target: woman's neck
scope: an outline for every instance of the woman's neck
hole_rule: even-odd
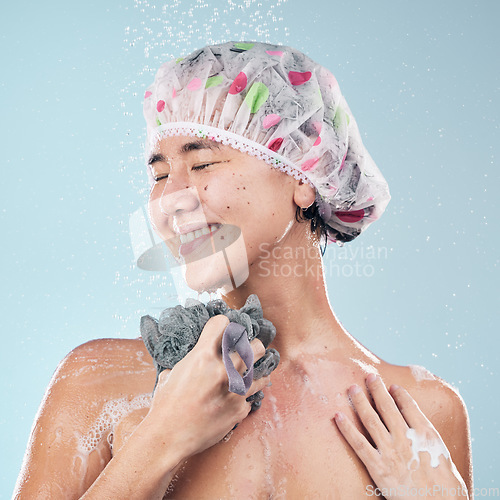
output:
[[[306,244],[289,246],[280,245],[279,250],[275,248],[250,266],[250,275],[243,285],[225,294],[224,299],[231,308],[241,308],[250,294],[256,294],[262,305],[264,317],[272,322],[276,328],[277,334],[272,346],[277,348],[283,358],[293,358],[305,352],[315,352],[328,346],[332,347],[338,344],[339,340],[347,335],[335,316],[329,303],[324,276],[322,258],[318,247],[306,242]]]

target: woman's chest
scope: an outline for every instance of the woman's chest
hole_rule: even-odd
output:
[[[323,499],[362,498],[366,493],[366,487],[371,481],[364,467],[346,443],[331,420],[337,407],[348,414],[350,410],[347,400],[332,403],[325,394],[302,394],[300,398],[289,398],[288,402],[280,402],[269,387],[263,407],[245,419],[225,440],[203,453],[191,458],[180,468],[166,498],[259,498],[319,498]]]

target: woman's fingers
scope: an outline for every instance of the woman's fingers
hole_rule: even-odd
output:
[[[261,358],[265,354],[266,350],[263,344],[259,339],[255,338],[250,342],[250,346],[251,344],[254,355],[254,362],[255,362]]]
[[[366,429],[377,447],[377,449],[389,443],[390,439],[389,433],[382,421],[380,417],[372,406],[367,397],[358,385],[354,385],[349,388],[348,393],[354,407],[363,425]]]
[[[380,492],[388,491],[389,495],[384,494],[386,498],[394,498],[407,497],[409,491],[429,491],[436,484],[455,491],[464,484],[451,460],[447,449],[438,433],[420,410],[416,403],[406,390],[397,386],[391,386],[388,392],[379,376],[371,375],[366,378],[366,385],[375,403],[378,413],[372,407],[367,397],[358,386],[351,386],[349,394],[362,423],[375,442],[389,438],[385,444],[376,449],[370,444],[368,436],[363,431],[359,431],[353,421],[340,412],[335,415],[334,420],[339,430],[347,442],[363,463]],[[385,428],[384,423],[387,427],[384,434],[380,426]]]
[[[343,436],[367,468],[378,460],[380,456],[376,449],[372,446],[366,438],[342,412],[337,412],[334,418],[336,425]]]
[[[427,418],[422,412],[416,402],[404,388],[393,384],[390,388],[390,393],[394,400],[399,410],[409,427],[416,429],[421,429],[432,425]]]
[[[254,363],[259,359],[265,354],[265,347],[259,339],[253,339],[250,343],[252,350],[254,359]],[[233,352],[229,354],[231,359],[236,370],[242,375],[248,368],[245,363],[237,352]]]
[[[220,348],[224,331],[229,323],[229,319],[223,315],[217,315],[210,318],[209,319],[204,326],[195,348],[196,347],[202,348],[206,346],[210,354],[216,356],[221,357],[221,352]]]
[[[207,359],[207,355],[220,366],[221,370],[217,370],[220,374],[220,386],[222,390],[221,397],[232,399],[242,411],[238,411],[239,421],[246,417],[252,406],[253,400],[246,401],[247,398],[256,394],[269,384],[269,377],[265,377],[258,381],[252,381],[252,384],[243,396],[233,395],[228,390],[228,375],[227,368],[222,363],[222,357],[221,347],[225,330],[230,323],[228,318],[223,315],[218,315],[209,319],[204,327],[197,344],[193,350],[196,350],[198,354],[205,353],[202,358]],[[250,346],[253,356],[253,364],[265,355],[266,350],[262,342],[258,339],[254,339],[250,342]],[[242,376],[249,368],[237,352],[230,352],[229,356],[236,371]],[[241,404],[236,401],[241,397]]]
[[[201,346],[208,345],[210,353],[221,357],[221,347],[222,337],[225,330],[229,323],[229,319],[223,315],[218,315],[210,318],[205,325],[198,341],[197,346]],[[253,339],[250,343],[254,356],[254,363],[265,354],[265,347],[259,339]],[[247,368],[240,356],[236,353],[231,353],[230,356],[233,363],[237,371],[243,374]]]
[[[376,411],[366,395],[358,385],[351,386],[348,390],[348,394],[361,422],[378,449],[382,451],[394,447],[394,441],[406,435],[408,428],[423,429],[431,425],[414,400],[404,388],[392,385],[389,392],[380,377],[371,373],[366,379],[366,385],[376,407]],[[361,452],[366,459],[374,449],[364,435],[358,431],[352,422],[342,414],[337,414],[335,420],[339,428],[346,439],[366,465],[364,458],[360,454]]]
[[[408,426],[393,398],[380,377],[370,373],[366,379],[366,385],[375,403],[378,413],[382,419],[391,434],[398,433],[396,434],[406,433]]]
[[[246,395],[246,397],[248,397],[263,389],[269,385],[270,385],[270,375],[254,381],[253,381]]]

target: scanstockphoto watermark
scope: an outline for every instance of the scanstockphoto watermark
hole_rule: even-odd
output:
[[[346,246],[329,249],[329,253],[323,260],[321,268],[317,267],[317,250],[313,247],[272,247],[267,243],[262,243],[259,247],[263,257],[259,264],[259,276],[264,277],[293,277],[315,276],[319,273],[324,273],[325,277],[358,277],[371,278],[380,267],[380,262],[387,259],[389,251],[386,247],[352,247]]]
[[[450,488],[442,485],[434,485],[423,487],[400,486],[391,488],[379,488],[372,485],[367,485],[365,492],[366,496],[371,497],[383,497],[387,498],[391,497],[416,498],[447,498],[472,498],[465,487]],[[500,488],[496,487],[484,488],[475,487],[473,491],[474,497],[500,497]]]

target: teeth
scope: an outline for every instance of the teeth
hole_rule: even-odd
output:
[[[179,235],[181,244],[183,244],[192,241],[197,238],[204,235],[208,234],[213,231],[214,231],[220,227],[219,223],[214,225],[210,225],[207,227]]]

